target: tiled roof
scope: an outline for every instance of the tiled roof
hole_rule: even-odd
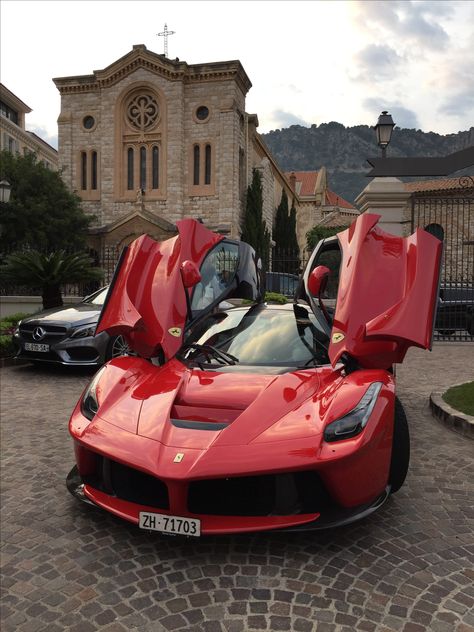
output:
[[[301,196],[310,196],[315,195],[316,191],[316,184],[319,171],[293,171],[291,172],[285,172],[286,177],[290,182],[290,177],[294,174],[297,183],[300,183],[299,192],[297,188],[297,193]]]
[[[452,178],[432,180],[427,180],[405,183],[405,190],[411,192],[433,191],[438,190],[445,190],[462,188],[463,185],[460,182],[460,177],[456,178]],[[474,175],[471,175],[470,178],[474,178]]]
[[[336,206],[349,209],[356,210],[353,205],[332,191],[328,189],[326,192],[326,205]]]

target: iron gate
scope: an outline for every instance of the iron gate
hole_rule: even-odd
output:
[[[414,193],[412,197],[412,231],[418,227],[425,228],[429,225],[434,233],[442,228],[444,232],[444,249],[437,314],[435,324],[434,340],[467,340],[474,341],[474,177],[464,176],[451,183],[449,189]]]

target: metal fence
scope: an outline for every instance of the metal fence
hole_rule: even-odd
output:
[[[474,178],[466,176],[459,179],[455,188],[436,192],[416,193],[412,199],[412,229],[418,227],[429,228],[434,232],[444,233],[444,248],[437,315],[435,323],[435,340],[474,341]]]

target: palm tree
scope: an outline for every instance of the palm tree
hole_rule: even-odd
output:
[[[51,252],[47,254],[34,250],[24,252],[16,252],[6,257],[4,264],[0,266],[0,279],[29,287],[41,287],[42,293],[43,308],[46,309],[63,305],[61,290],[61,286],[65,284],[91,280],[97,280],[103,278],[103,270],[93,266],[93,261],[86,253],[78,253],[68,254],[63,250]]]

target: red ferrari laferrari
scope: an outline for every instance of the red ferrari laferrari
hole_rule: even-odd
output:
[[[250,246],[213,233],[192,219],[178,222],[179,235],[160,244],[145,235],[134,242],[122,255],[96,330],[124,335],[137,356],[116,358],[102,367],[85,390],[72,415],[69,427],[74,442],[76,463],[67,480],[69,490],[80,499],[104,509],[147,530],[192,536],[278,529],[315,529],[345,524],[370,514],[403,485],[409,463],[409,435],[406,417],[395,395],[394,363],[402,362],[409,345],[430,348],[438,287],[442,241],[421,228],[407,239],[386,233],[376,225],[380,216],[362,213],[349,229],[321,242],[313,252],[292,304],[273,306],[263,302],[258,263]],[[250,300],[235,307],[229,301],[238,297]]]

